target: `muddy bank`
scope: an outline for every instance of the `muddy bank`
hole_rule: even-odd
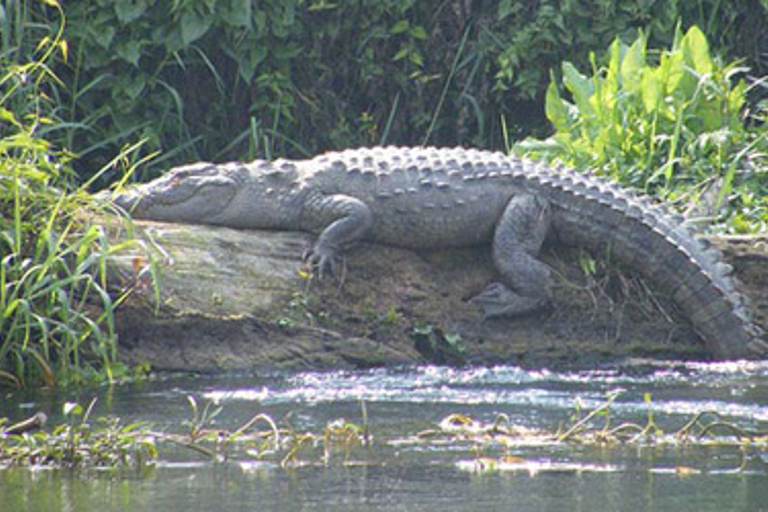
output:
[[[423,362],[455,363],[538,362],[590,359],[631,355],[654,357],[707,358],[706,348],[671,302],[653,291],[652,285],[632,273],[607,266],[580,251],[547,245],[542,257],[554,270],[556,281],[554,305],[548,310],[525,318],[482,321],[479,310],[466,302],[496,276],[486,247],[425,254],[364,243],[348,253],[341,278],[318,281],[302,271],[301,255],[313,238],[301,233],[246,231],[215,227],[141,222],[136,225],[154,247],[160,282],[159,302],[145,280],[118,313],[119,342],[123,359],[130,363],[144,362],[161,369],[206,370],[260,368],[325,368]],[[754,301],[756,315],[764,327],[768,321],[768,237],[721,239],[717,241],[743,281],[745,291]],[[114,260],[123,275],[132,276],[145,262],[134,255],[125,255]]]

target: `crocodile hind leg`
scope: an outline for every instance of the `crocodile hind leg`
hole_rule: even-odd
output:
[[[501,282],[491,283],[479,294],[469,301],[482,308],[484,318],[521,315],[543,307],[550,301],[552,284],[550,272],[546,265],[536,259],[550,225],[550,207],[546,200],[530,194],[518,194],[511,199],[496,226],[492,251],[494,263],[501,274]]]

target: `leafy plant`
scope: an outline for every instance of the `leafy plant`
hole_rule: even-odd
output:
[[[765,112],[758,111],[746,119],[749,87],[743,77],[745,70],[736,62],[725,64],[712,57],[704,34],[695,25],[683,35],[678,35],[670,49],[657,52],[648,51],[646,37],[641,35],[628,47],[617,38],[610,47],[601,67],[594,54],[590,55],[592,76],[584,76],[569,61],[562,64],[562,83],[569,96],[564,98],[553,75],[546,97],[546,114],[556,133],[544,141],[530,139],[515,145],[515,151],[548,160],[557,159],[581,169],[590,169],[688,208],[700,216],[713,217],[721,214],[729,229],[737,231],[758,231],[768,225],[768,202],[755,199],[768,193],[768,175],[759,169],[765,164],[768,153],[768,129],[765,124]]]
[[[94,420],[93,425],[89,420],[96,401],[94,398],[86,411],[79,403],[68,402],[63,405],[63,415],[67,422],[54,427],[51,432],[42,431],[3,435],[0,439],[0,469],[10,466],[43,466],[76,468],[93,466],[112,467],[144,467],[156,459],[158,455],[154,436],[150,433],[146,424],[140,423],[122,424],[119,419],[112,417],[100,417]]]
[[[111,254],[124,248],[132,242],[113,244],[104,226],[90,219],[98,210],[86,190],[90,183],[73,188],[69,153],[56,148],[40,134],[58,123],[48,112],[55,110],[46,91],[57,80],[47,65],[56,53],[66,55],[67,45],[62,41],[63,11],[56,0],[46,0],[49,6],[58,10],[62,20],[38,46],[38,59],[27,63],[6,63],[0,81],[0,118],[3,122],[0,141],[0,384],[24,385],[41,382],[48,386],[81,380],[94,373],[111,380],[118,368],[114,310],[127,295],[123,293],[114,296],[108,291],[107,262]]]
[[[459,334],[450,332],[444,332],[442,329],[431,324],[419,324],[413,327],[412,334],[415,349],[424,357],[431,362],[442,364],[464,364],[466,361],[466,349]]]
[[[365,0],[345,3],[322,0],[277,1],[225,0],[154,2],[147,0],[100,0],[96,2],[68,2],[64,36],[69,44],[69,58],[50,62],[61,82],[49,90],[63,124],[51,128],[52,141],[79,154],[75,165],[82,180],[88,178],[128,142],[142,138],[149,150],[164,152],[145,173],[179,162],[312,155],[324,149],[387,143],[502,147],[504,121],[515,138],[542,128],[541,104],[550,68],[565,59],[583,64],[589,51],[607,45],[617,34],[627,39],[643,28],[654,45],[670,44],[678,20],[700,24],[723,51],[746,56],[754,67],[763,64],[761,53],[766,44],[765,5],[752,0],[677,2],[658,0],[549,0],[533,2],[416,2],[412,0]],[[30,45],[17,45],[9,35],[58,25],[55,12],[43,3],[6,0],[8,15],[0,29],[8,54],[23,53]],[[116,173],[107,172],[102,181],[115,181]]]

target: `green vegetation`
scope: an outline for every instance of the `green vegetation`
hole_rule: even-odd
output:
[[[113,310],[126,299],[132,287],[108,279],[108,258],[135,242],[113,245],[89,190],[141,178],[180,162],[309,155],[325,149],[374,144],[426,144],[500,147],[528,133],[544,133],[541,100],[557,133],[543,143],[528,141],[515,148],[598,171],[672,202],[696,216],[721,220],[720,230],[755,233],[768,224],[768,181],[764,169],[768,150],[766,110],[756,99],[765,96],[765,81],[749,79],[737,58],[742,57],[757,77],[766,72],[761,54],[768,38],[765,0],[666,2],[659,0],[559,0],[485,3],[364,0],[350,4],[319,0],[254,1],[218,0],[165,2],[110,0],[61,4],[58,0],[0,0],[0,385],[31,386],[80,382],[89,374],[112,380],[124,370],[118,363]],[[430,351],[438,339],[454,357],[461,357],[461,341],[438,331],[413,332]],[[550,71],[563,61],[564,90],[546,82]],[[298,319],[307,317],[306,301],[298,295],[291,308]],[[614,41],[604,63],[589,53]],[[590,78],[576,70],[591,63]],[[129,223],[113,227],[130,233]],[[137,273],[147,266],[138,258]],[[658,53],[648,49],[672,46]]]
[[[768,224],[768,105],[763,103],[750,110],[748,106],[749,87],[737,62],[725,64],[712,57],[704,34],[695,25],[683,35],[678,34],[670,50],[648,51],[646,39],[642,34],[629,46],[616,39],[611,45],[601,67],[591,53],[592,77],[583,76],[570,61],[562,65],[562,82],[571,99],[563,98],[555,79],[550,83],[546,97],[546,114],[557,132],[545,141],[527,140],[516,145],[516,151],[538,158],[557,160],[580,169],[591,169],[686,209],[694,215],[723,221],[725,229],[741,232],[757,232],[765,229]]]
[[[664,0],[567,0],[482,2],[391,0],[364,0],[349,3],[324,0],[283,0],[279,1],[223,0],[156,2],[150,0],[67,2],[64,36],[69,45],[69,57],[50,64],[63,84],[54,91],[62,126],[56,127],[56,143],[78,154],[76,165],[82,180],[104,166],[125,144],[146,139],[148,151],[163,151],[153,165],[158,171],[180,162],[311,155],[326,149],[385,143],[455,145],[497,148],[504,144],[503,125],[516,139],[542,126],[541,105],[550,70],[565,60],[586,65],[588,52],[608,45],[617,35],[628,41],[644,28],[652,46],[670,45],[678,22],[702,27],[719,51],[732,58],[744,57],[757,76],[767,71],[761,55],[768,39],[766,2],[757,0],[669,2]],[[2,0],[6,13],[2,34],[61,25],[51,6],[41,1]]]
[[[56,54],[66,56],[67,48],[60,25],[57,31],[39,41],[35,60],[25,63],[5,64],[0,79],[0,205],[0,385],[54,385],[80,381],[92,375],[111,380],[124,368],[116,364],[116,339],[113,312],[129,291],[112,294],[107,287],[107,259],[131,243],[111,244],[105,227],[90,218],[99,211],[87,191],[90,181],[77,186],[71,167],[71,154],[58,149],[43,136],[58,123],[54,117],[57,107],[49,92],[60,83],[47,65]],[[58,7],[54,0],[49,0],[49,6]]]
[[[43,430],[34,431],[13,425],[9,428],[21,431],[0,436],[0,467],[19,466],[58,467],[140,467],[153,461],[158,456],[154,438],[149,432],[148,425],[139,423],[124,425],[116,418],[106,417],[95,419],[94,424],[90,424],[92,409],[96,402],[95,398],[85,411],[80,404],[68,402],[62,407],[65,422],[54,427],[50,432]],[[0,419],[0,433],[4,430],[4,419]]]
[[[414,326],[411,332],[411,336],[414,340],[414,346],[417,351],[429,361],[439,364],[464,364],[466,361],[466,347],[462,344],[461,335],[453,332],[446,332],[432,324],[425,324],[421,323]]]
[[[125,424],[115,417],[102,417],[91,421],[91,413],[96,401],[92,401],[86,411],[77,403],[66,402],[63,409],[65,422],[49,431],[39,429],[45,425],[45,417],[41,413],[24,422],[6,427],[7,420],[0,418],[0,468],[14,466],[41,467],[142,467],[153,463],[159,456],[158,446],[162,444],[184,447],[216,463],[244,458],[276,462],[282,467],[293,467],[309,463],[329,464],[341,456],[345,463],[349,463],[352,448],[369,445],[371,441],[365,404],[361,404],[363,423],[359,425],[342,419],[332,421],[319,433],[300,432],[287,425],[281,429],[267,413],[257,413],[237,429],[229,430],[212,427],[213,420],[222,412],[222,408],[209,402],[201,408],[193,396],[187,396],[192,417],[182,425],[188,430],[182,433],[157,432],[148,424],[140,422]],[[301,458],[307,456],[318,457],[310,462]],[[266,430],[256,430],[256,425],[265,425]]]
[[[506,414],[500,414],[491,422],[482,422],[463,414],[451,414],[439,422],[438,428],[421,432],[408,441],[412,443],[440,446],[447,442],[464,443],[476,453],[474,460],[458,464],[460,468],[479,473],[508,472],[537,472],[542,470],[577,471],[591,469],[579,464],[551,464],[519,457],[515,453],[527,448],[540,447],[571,446],[578,450],[582,447],[597,447],[603,451],[627,447],[655,449],[661,447],[681,450],[681,454],[691,455],[695,448],[735,448],[741,452],[741,465],[734,471],[742,471],[746,469],[750,453],[762,452],[768,449],[768,432],[754,431],[729,421],[717,411],[701,411],[693,415],[679,428],[672,432],[666,432],[656,423],[651,405],[651,397],[647,393],[644,398],[649,407],[645,423],[628,420],[617,422],[611,407],[622,391],[612,391],[607,394],[605,402],[585,413],[578,398],[574,411],[568,423],[553,431],[532,429],[512,423]],[[682,476],[699,473],[698,469],[688,466],[677,466],[676,472]]]
[[[64,422],[48,431],[31,429],[41,427],[43,422],[26,421],[9,427],[0,418],[0,468],[13,466],[88,467],[142,467],[156,462],[163,447],[182,447],[214,463],[239,461],[245,470],[251,466],[293,468],[308,465],[320,466],[366,464],[387,464],[392,461],[369,448],[376,445],[400,447],[414,445],[435,450],[450,446],[450,452],[475,454],[473,460],[456,464],[461,468],[482,473],[502,471],[535,471],[548,468],[539,461],[525,459],[514,454],[526,449],[572,450],[575,458],[587,447],[598,447],[603,451],[630,446],[636,449],[665,447],[679,450],[679,456],[697,459],[695,449],[734,448],[741,451],[743,464],[736,470],[745,470],[749,453],[762,453],[768,450],[768,432],[756,432],[734,423],[715,411],[701,411],[693,415],[677,430],[667,433],[657,425],[647,396],[649,409],[645,423],[617,420],[610,407],[621,392],[610,392],[604,402],[590,411],[583,412],[579,401],[567,425],[551,430],[534,429],[512,423],[507,415],[501,413],[491,422],[483,422],[459,413],[450,414],[429,429],[393,437],[374,437],[365,403],[361,402],[360,423],[341,418],[330,421],[318,432],[298,431],[287,420],[277,421],[264,412],[259,412],[234,430],[214,425],[224,409],[210,401],[201,407],[193,396],[187,396],[192,417],[183,423],[179,432],[158,431],[142,421],[125,425],[113,416],[90,420],[95,399],[85,411],[79,404],[67,402],[64,406]],[[578,463],[567,466],[550,466],[555,470],[580,469]],[[695,468],[679,466],[678,471],[685,474],[696,472]]]

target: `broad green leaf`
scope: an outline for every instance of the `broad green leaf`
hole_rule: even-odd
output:
[[[103,25],[96,29],[89,31],[89,34],[98,45],[105,49],[109,48],[112,42],[116,32],[115,28],[113,26]]]
[[[193,11],[186,11],[181,19],[181,34],[184,45],[187,46],[201,37],[207,32],[211,25],[214,17],[209,15],[208,16],[199,14]]]
[[[615,111],[617,103],[616,98],[619,86],[619,73],[621,60],[622,46],[620,40],[616,37],[609,50],[609,64],[603,80],[597,72],[593,79],[596,92],[592,99],[592,104],[594,109],[602,123],[608,125],[613,124],[614,120]],[[593,69],[598,69],[593,55],[590,56],[593,61]]]
[[[293,59],[301,55],[306,49],[300,45],[296,44],[286,44],[284,45],[276,46],[270,54],[278,61],[285,61]]]
[[[428,38],[428,34],[426,30],[421,26],[413,26],[409,31],[410,36],[416,39],[421,40],[425,40]]]
[[[250,30],[252,21],[252,0],[230,0],[229,8],[220,9],[220,15],[224,22],[233,27],[242,27]]]
[[[646,66],[646,42],[643,36],[637,38],[627,50],[621,63],[621,81],[623,90],[630,94],[635,95],[641,92],[643,74]]]
[[[591,117],[595,114],[590,103],[590,99],[594,92],[594,88],[590,80],[580,73],[571,63],[566,61],[562,64],[563,74],[563,82],[572,95],[575,103],[583,117]]]
[[[723,125],[723,115],[720,102],[718,101],[702,102],[694,111],[695,121],[699,121],[702,127],[695,131],[713,132],[720,129]]]
[[[712,73],[713,67],[713,62],[711,58],[707,41],[705,35],[698,27],[694,25],[689,30],[682,39],[682,50],[687,64],[695,70],[699,75]]]
[[[257,34],[264,34],[267,29],[267,16],[265,11],[258,9],[253,14],[253,21],[255,25]]]
[[[115,50],[118,56],[123,60],[137,67],[141,56],[141,41],[135,40],[129,40],[125,42],[122,42],[116,46]]]
[[[129,81],[128,81],[124,89],[125,93],[132,99],[135,100],[141,95],[145,88],[146,84],[146,75],[138,73]]]
[[[130,23],[143,15],[147,8],[147,4],[145,0],[122,0],[114,2],[114,9],[119,22],[123,25]]]
[[[690,88],[695,86],[695,79],[692,84],[692,77],[685,69],[685,64],[682,51],[678,50],[670,53],[665,53],[662,55],[661,62],[659,69],[659,76],[664,86],[665,94],[688,98],[692,96],[694,89]]]
[[[411,49],[408,55],[409,61],[413,64],[418,67],[423,67],[424,63],[424,59],[419,51],[415,49]]]
[[[267,49],[265,45],[252,45],[249,52],[245,55],[241,55],[237,59],[240,74],[246,83],[250,83],[254,76],[257,68],[264,60],[267,56]]]
[[[393,58],[393,61],[398,61],[403,59],[407,57],[408,55],[409,50],[407,47],[403,47],[397,52]]]
[[[740,80],[727,94],[728,108],[729,112],[735,117],[741,110],[747,99],[747,92],[749,89],[748,85],[744,80]]]
[[[568,112],[564,100],[561,98],[553,74],[547,88],[545,102],[545,112],[546,116],[558,132],[568,132],[570,129]]]
[[[609,49],[609,55],[610,57],[608,69],[608,77],[619,77],[620,73],[621,62],[626,51],[626,46],[621,42],[619,38],[616,38]]]
[[[497,10],[497,20],[501,21],[508,17],[514,10],[514,2],[511,0],[501,0],[498,5]]]
[[[409,20],[405,19],[399,21],[393,25],[390,29],[390,34],[395,35],[407,32],[410,26]]]
[[[651,114],[658,111],[661,104],[664,92],[660,77],[660,70],[655,70],[647,69],[643,74],[641,82],[642,86],[642,100],[646,113]]]

